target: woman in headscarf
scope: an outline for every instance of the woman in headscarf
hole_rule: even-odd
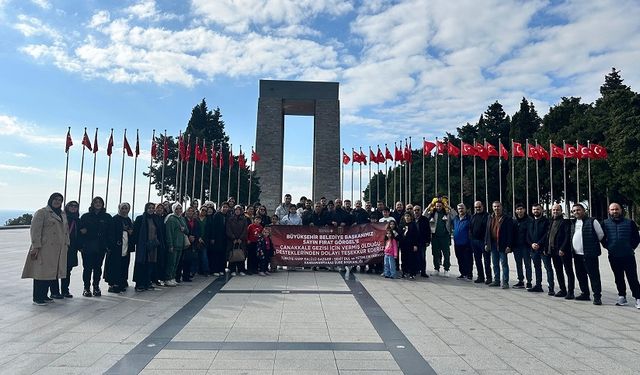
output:
[[[237,271],[241,277],[245,275],[245,265],[248,230],[247,220],[243,213],[243,208],[239,205],[235,205],[232,217],[227,220],[226,225],[227,247],[227,257],[230,257],[234,248],[240,248],[244,254],[245,258],[241,260],[229,261],[229,267],[232,276],[235,276]]]
[[[200,239],[199,220],[196,211],[193,207],[190,207],[186,210],[184,218],[187,226],[187,234],[190,245],[183,249],[181,257],[178,263],[175,279],[177,283],[184,282],[192,282],[192,266],[195,262],[196,264],[198,247]]]
[[[160,243],[157,249],[157,262],[155,263],[155,267],[152,267],[151,278],[152,282],[158,286],[164,286],[165,269],[166,267],[167,251],[165,238],[166,234],[164,220],[168,212],[165,208],[165,202],[156,205],[154,215],[154,223],[157,223],[158,239],[159,237]]]
[[[79,219],[79,205],[77,201],[71,201],[66,204],[64,212],[66,216],[70,242],[67,251],[67,268],[66,277],[60,280],[60,285],[58,285],[57,279],[51,286],[51,297],[56,299],[67,298],[73,298],[73,295],[69,292],[70,278],[72,268],[78,265],[78,258],[77,253],[81,246],[78,227]],[[60,289],[62,293],[60,295]]]
[[[66,277],[67,259],[67,252],[69,244],[69,237],[66,216],[62,211],[63,196],[59,193],[54,193],[48,199],[47,206],[36,211],[33,217],[30,229],[31,245],[22,274],[22,278],[33,278],[33,304],[38,305],[44,305],[54,300],[46,296],[49,286],[58,279]]]
[[[83,268],[83,279],[84,287],[83,296],[88,297],[96,296],[97,297],[101,296],[101,291],[99,287],[100,279],[102,275],[102,266],[106,253],[112,244],[111,237],[111,231],[112,217],[105,211],[104,200],[100,197],[94,197],[88,212],[82,215],[80,219],[80,233],[82,234],[83,246],[82,252]],[[93,294],[90,289],[92,279],[93,281]]]
[[[187,241],[188,229],[185,219],[182,215],[183,210],[181,203],[174,203],[172,206],[172,213],[168,215],[165,219],[166,245],[167,247],[167,259],[165,273],[165,279],[164,283],[166,286],[175,287],[177,284],[175,277],[177,270],[178,263],[181,258],[182,252],[188,245]]]
[[[136,218],[134,222],[133,236],[129,239],[135,246],[136,251],[134,269],[133,280],[136,284],[135,291],[140,292],[154,288],[151,282],[153,273],[156,266],[158,255],[158,250],[164,241],[164,232],[158,229],[162,228],[161,221],[159,217],[155,215],[155,204],[148,202],[145,206],[144,213]]]
[[[104,279],[109,285],[108,293],[120,293],[126,291],[127,283],[128,270],[130,262],[130,253],[135,251],[134,244],[131,237],[133,233],[133,225],[131,220],[128,215],[130,210],[130,204],[122,202],[118,207],[118,214],[113,217],[112,222],[112,231],[111,238],[113,242],[106,257],[105,266],[105,274]]]

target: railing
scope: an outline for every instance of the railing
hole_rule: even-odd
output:
[[[9,226],[0,226],[0,230],[18,229],[21,229],[30,228],[30,225],[11,225]]]

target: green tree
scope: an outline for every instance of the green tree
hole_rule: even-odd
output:
[[[26,213],[18,217],[7,220],[5,223],[6,226],[25,225],[30,225],[32,221],[33,215],[31,214]]]

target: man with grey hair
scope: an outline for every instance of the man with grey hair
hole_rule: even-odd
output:
[[[454,248],[459,267],[460,275],[457,279],[471,281],[473,276],[473,253],[470,246],[470,217],[467,213],[466,206],[462,203],[457,204],[457,214],[453,219],[453,228]]]

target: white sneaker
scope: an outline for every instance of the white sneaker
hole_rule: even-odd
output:
[[[230,269],[229,268],[225,268],[225,273],[229,273],[230,271]]]
[[[240,276],[244,276],[247,275],[243,272],[240,272],[239,274]]]
[[[640,309],[640,299],[636,299],[636,308],[639,309]]]
[[[176,285],[177,284],[172,281],[174,280],[166,280],[164,283],[165,286],[170,287],[175,287]]]
[[[449,271],[446,271],[445,269],[444,273],[444,277],[449,277]]]
[[[361,266],[359,265],[357,266],[356,267],[356,272],[360,272],[361,270]]]
[[[232,272],[231,275],[232,276],[236,276],[236,272]]]
[[[617,302],[616,301],[616,306],[626,306],[628,303],[626,297],[627,296],[619,296]]]

